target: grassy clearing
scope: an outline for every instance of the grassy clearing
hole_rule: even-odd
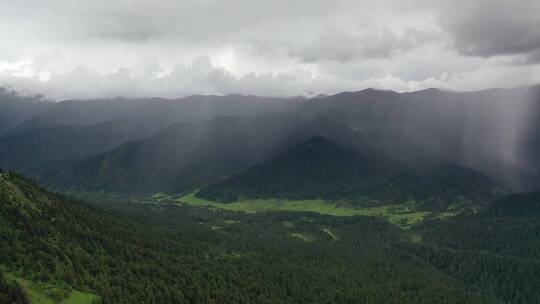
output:
[[[283,223],[282,223],[285,228],[291,229],[295,227],[295,223],[291,221],[283,221]]]
[[[338,238],[335,233],[330,230],[330,229],[324,227],[320,229],[322,230],[320,231],[322,231],[332,238],[333,241],[337,241],[338,239]]]
[[[417,244],[421,244],[423,241],[422,235],[418,234],[413,234],[409,237],[411,237],[411,242]]]
[[[95,303],[93,302],[99,298],[95,295],[90,293],[86,293],[79,291],[72,291],[68,298],[62,301],[61,304],[88,304]]]
[[[4,273],[5,277],[10,280],[14,280],[21,286],[28,296],[29,300],[31,304],[53,304],[57,303],[64,304],[91,304],[96,302],[93,302],[99,298],[96,295],[75,290],[71,290],[67,297],[59,301],[54,299],[47,294],[46,290],[56,289],[57,287],[50,284],[38,283],[28,280],[22,278],[17,276],[12,273]]]
[[[315,238],[311,235],[303,233],[296,232],[290,234],[291,237],[299,240],[305,242],[311,242],[315,241]]]
[[[369,216],[382,217],[395,224],[399,225],[400,227],[407,228],[424,220],[424,218],[430,214],[430,212],[425,212],[415,211],[409,203],[399,205],[357,208],[350,206],[339,205],[321,200],[310,200],[294,201],[274,199],[264,199],[240,201],[226,204],[214,202],[199,198],[195,196],[195,191],[182,197],[176,199],[176,201],[187,204],[197,206],[203,206],[252,213],[271,211],[285,211],[308,212],[313,212],[321,214],[336,216]]]

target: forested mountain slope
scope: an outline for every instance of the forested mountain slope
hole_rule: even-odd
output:
[[[382,220],[362,217],[338,218],[305,214],[271,213],[260,216],[169,205],[119,204],[113,206],[118,211],[105,211],[46,191],[15,173],[2,173],[0,177],[0,250],[0,264],[12,273],[37,283],[65,288],[67,293],[72,288],[99,296],[104,303],[353,303],[360,301],[368,303],[498,303],[497,299],[444,274],[401,248],[403,242],[409,242],[407,234]]]
[[[526,88],[460,93],[432,89],[409,93],[372,90],[339,93],[335,95],[309,99],[295,98],[266,98],[236,95],[218,96],[192,96],[177,100],[160,99],[68,101],[53,104],[21,102],[21,115],[12,114],[19,125],[10,132],[13,136],[2,140],[0,156],[2,166],[21,170],[60,190],[93,191],[183,191],[192,187],[200,187],[253,165],[268,161],[267,157],[319,134],[329,138],[338,145],[360,152],[371,149],[383,152],[392,158],[413,166],[427,158],[442,159],[451,164],[470,168],[487,176],[509,189],[517,191],[535,189],[540,183],[539,150],[540,86]],[[219,124],[220,131],[203,133],[194,131],[197,135],[215,139],[216,134],[227,139],[220,142],[223,146],[223,154],[204,161],[210,165],[202,165],[200,175],[185,167],[185,162],[174,158],[184,149],[196,150],[201,159],[193,158],[188,161],[197,164],[217,151],[216,145],[206,148],[180,132],[175,136],[173,129],[209,129],[219,125],[212,121],[217,117],[221,120],[256,121],[260,118],[262,127],[253,123],[235,122]],[[276,122],[269,121],[270,112],[287,112],[287,119],[276,118]],[[257,148],[251,146],[255,138],[268,138],[269,143]],[[112,153],[82,162],[73,163],[74,159],[90,157],[107,151]],[[128,156],[141,159],[139,168],[124,158]],[[192,122],[194,127],[182,124],[167,130],[162,129],[178,122]],[[115,170],[106,172],[101,168],[105,159]],[[141,139],[161,130],[154,139]],[[121,147],[117,146],[131,140],[141,140]],[[239,131],[235,126],[239,125],[252,131]],[[33,142],[39,142],[39,148],[31,147]],[[242,148],[232,149],[234,145],[246,146]],[[41,172],[34,167],[45,166]],[[154,161],[159,158],[164,159],[163,163]],[[247,152],[252,148],[254,156]]]
[[[537,274],[540,270],[540,196],[537,192],[511,195],[490,203],[485,209],[481,209],[475,214],[463,215],[451,220],[439,220],[426,222],[418,228],[423,237],[424,246],[417,247],[412,251],[441,270],[470,284],[476,285],[488,292],[497,296],[506,303],[536,303],[540,301],[540,280]],[[482,280],[477,279],[482,276]]]
[[[515,190],[535,189],[540,171],[539,161],[540,137],[540,85],[525,88],[509,89],[496,89],[474,92],[451,92],[434,89],[405,93],[369,89],[357,92],[345,92],[323,98],[314,99],[299,106],[296,110],[303,115],[331,119],[365,132],[368,142],[378,146],[392,155],[404,158],[413,157],[420,151],[437,154],[457,164],[472,168]],[[421,148],[411,150],[409,146]]]
[[[55,164],[37,171],[35,176],[54,189],[65,190],[74,189],[78,191],[105,191],[121,193],[149,193],[163,191],[184,191],[199,187],[242,169],[259,163],[278,152],[282,147],[289,136],[288,132],[300,123],[286,114],[270,114],[256,118],[240,117],[224,117],[205,122],[177,124],[150,137],[125,144],[109,152],[80,161]]]
[[[427,208],[443,208],[466,201],[479,203],[497,196],[504,190],[482,174],[470,169],[441,162],[430,162],[426,160],[416,163],[412,166],[392,159],[380,152],[367,150],[363,154],[338,146],[320,135],[288,150],[277,158],[263,164],[245,170],[197,192],[198,197],[219,202],[228,202],[253,199],[285,199],[294,200],[321,199],[333,201],[346,201],[355,204],[388,204],[412,201]]]
[[[38,97],[28,97],[20,96],[4,88],[0,87],[0,137],[4,136],[14,128],[49,108],[53,104],[45,102]]]
[[[302,102],[301,98],[280,99],[238,95],[216,96],[192,96],[176,100],[154,98],[150,99],[123,99],[78,101],[74,100],[58,102],[44,101],[39,98],[22,97],[6,91],[0,91],[0,166],[27,173],[48,163],[62,160],[67,161],[91,157],[117,147],[126,142],[142,139],[179,122],[208,120],[216,117],[237,116],[251,116],[275,112],[288,111]]]
[[[191,96],[176,100],[159,98],[139,99],[127,99],[119,98],[109,100],[105,99],[91,100],[69,100],[56,103],[49,103],[50,107],[22,123],[12,130],[10,134],[15,135],[28,130],[61,125],[82,126],[93,125],[108,122],[139,119],[143,121],[153,120],[164,127],[180,122],[206,120],[221,116],[250,116],[267,113],[287,111],[301,103],[303,99],[282,99],[237,95],[215,96]]]
[[[82,159],[106,152],[124,143],[144,137],[149,136],[163,128],[162,122],[157,122],[153,120],[135,119],[101,123],[89,126],[72,126],[64,125],[28,130],[17,135],[13,135],[0,138],[0,165],[4,168],[27,172],[55,161],[65,161]]]

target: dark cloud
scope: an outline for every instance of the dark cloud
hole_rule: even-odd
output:
[[[463,1],[458,4],[455,0],[445,5],[440,11],[441,26],[451,34],[454,39],[454,45],[462,54],[486,57],[501,55],[523,55],[528,57],[532,60],[538,60],[538,52],[540,48],[540,0],[516,0],[512,1],[502,0],[480,0],[478,1]]]
[[[151,20],[143,20],[125,19],[123,20],[111,18],[100,19],[96,18],[94,21],[95,26],[84,30],[83,34],[87,37],[97,39],[119,41],[145,41],[161,37],[165,32],[166,25],[161,24],[159,21]]]
[[[360,56],[362,45],[360,39],[356,35],[333,29],[327,29],[320,33],[311,41],[305,45],[301,46],[294,46],[289,51],[292,56],[306,62],[317,62],[323,60],[327,60],[343,62],[349,61]]]
[[[423,45],[435,38],[435,34],[433,33],[412,28],[405,29],[402,34],[397,34],[385,27],[380,27],[360,31],[359,33],[352,33],[331,28],[326,29],[320,33],[307,44],[299,46],[289,46],[289,54],[294,57],[306,62],[333,61],[341,62],[345,63],[357,59],[382,59],[390,57],[398,53],[406,52]]]

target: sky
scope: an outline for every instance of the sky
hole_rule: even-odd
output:
[[[525,86],[540,83],[540,1],[530,0],[250,0],[0,0],[0,86],[26,94],[40,94],[52,100],[127,97],[161,97],[174,98],[196,94],[249,94],[265,96],[307,96],[373,88],[400,91],[413,91],[433,87],[449,90],[466,91],[503,87]]]

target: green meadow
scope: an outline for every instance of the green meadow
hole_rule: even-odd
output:
[[[382,217],[391,222],[403,228],[407,228],[422,221],[428,216],[432,215],[432,212],[422,211],[415,211],[412,203],[408,203],[393,205],[370,207],[356,207],[350,204],[343,204],[325,201],[320,199],[314,200],[303,200],[295,201],[279,199],[267,199],[245,200],[229,203],[222,203],[214,202],[196,197],[196,191],[183,196],[177,197],[168,196],[162,193],[155,194],[148,199],[147,202],[176,202],[196,206],[218,208],[241,212],[254,213],[274,211],[311,212],[327,215],[338,216],[365,216]]]
[[[50,284],[40,283],[28,280],[11,273],[4,273],[4,275],[7,279],[16,281],[26,293],[31,304],[54,304],[58,303],[63,304],[89,304],[98,303],[99,297],[91,293],[87,293],[72,289],[66,290],[61,287]],[[59,294],[62,293],[67,293],[67,297],[58,296],[54,298],[53,293]]]

